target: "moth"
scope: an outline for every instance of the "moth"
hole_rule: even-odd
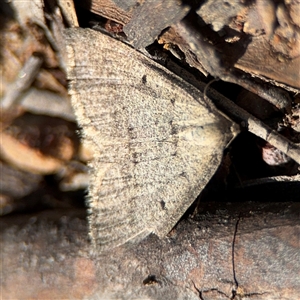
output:
[[[83,137],[93,150],[95,158],[90,162],[91,178],[88,198],[90,235],[99,250],[111,249],[128,241],[141,240],[152,232],[163,238],[174,226],[200,193],[214,174],[220,163],[224,149],[234,136],[232,129],[233,122],[218,112],[210,101],[206,100],[201,92],[190,84],[129,46],[106,35],[89,29],[67,29],[65,33],[67,56],[67,74],[72,104],[81,127]]]

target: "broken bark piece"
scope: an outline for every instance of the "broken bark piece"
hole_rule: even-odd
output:
[[[133,0],[131,1],[127,1],[105,0],[93,0],[89,1],[85,0],[84,1],[80,0],[75,3],[80,7],[87,9],[89,9],[94,13],[106,18],[114,21],[123,25],[127,24],[130,20],[132,16],[132,12],[135,6],[140,4],[140,1]]]
[[[59,6],[61,10],[63,15],[67,22],[70,27],[77,27],[79,26],[75,9],[74,2],[73,0],[58,0],[58,6]]]
[[[185,41],[177,32],[175,27],[174,26],[170,26],[170,28],[162,33],[159,37],[158,39],[158,43],[161,44],[168,44],[175,45],[183,52],[185,56],[185,60],[190,66],[195,68],[199,70],[200,72],[206,76],[208,76],[208,73],[202,65],[198,60],[195,54],[190,49],[188,45]]]
[[[270,46],[266,40],[262,39],[253,39],[252,43],[249,44],[246,51],[243,56],[241,56],[235,64],[235,67],[246,72],[251,74],[256,77],[264,79],[268,79],[276,83],[275,84],[280,86],[280,83],[284,83],[283,88],[295,92],[300,89],[300,57],[288,60],[279,60],[275,57],[269,54],[271,50]]]
[[[184,16],[189,12],[189,7],[180,1],[170,1],[157,0],[153,1],[146,1],[141,5],[134,10],[133,15],[129,22],[125,25],[123,29],[129,41],[134,47],[138,49],[143,48],[150,44],[151,45],[161,32],[162,30],[184,18]]]
[[[203,19],[205,23],[210,25],[213,30],[219,34],[221,40],[235,44],[236,49],[242,37],[246,34],[251,40],[245,49],[244,53],[239,57],[235,67],[239,68],[264,80],[283,84],[284,89],[290,86],[300,89],[299,83],[300,81],[299,39],[300,29],[294,25],[292,17],[296,6],[300,10],[299,4],[291,3],[282,3],[278,4],[272,0],[258,0],[254,5],[250,3],[245,3],[241,1],[222,1],[208,0],[198,9],[197,14]],[[223,54],[228,55],[224,48]]]
[[[198,59],[206,70],[213,76],[221,79],[225,81],[237,84],[260,96],[274,105],[279,109],[283,111],[289,111],[291,107],[291,100],[287,92],[279,88],[271,86],[272,87],[265,87],[261,84],[254,82],[252,78],[248,78],[244,75],[235,71],[234,68],[234,60],[237,59],[237,56],[229,58],[229,56],[223,53],[221,53],[212,45],[205,38],[190,21],[185,19],[176,25],[176,30],[185,40],[194,53],[196,54]]]

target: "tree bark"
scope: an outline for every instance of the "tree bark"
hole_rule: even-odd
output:
[[[1,220],[2,299],[167,299],[299,299],[300,289],[299,235],[300,231],[299,204],[283,203],[236,203],[214,206],[209,202],[195,218],[184,218],[166,239],[159,239],[154,235],[150,236],[138,245],[133,244],[120,247],[113,251],[99,255],[88,239],[88,230],[84,211],[46,211],[33,215],[7,216]]]

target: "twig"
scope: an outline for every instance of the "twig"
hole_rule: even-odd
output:
[[[300,165],[300,145],[296,144],[292,142],[288,139],[281,135],[276,131],[268,126],[260,120],[249,113],[231,101],[214,90],[207,87],[207,95],[222,112],[226,114],[232,119],[240,124],[244,127],[250,132],[270,143],[272,145],[294,160]],[[206,97],[206,93],[204,93],[204,97]]]
[[[43,61],[41,57],[35,56],[31,56],[27,61],[21,70],[16,81],[7,87],[7,93],[3,98],[0,104],[1,108],[5,110],[10,109],[15,103],[16,105],[18,101],[23,92],[29,88],[34,80],[35,80],[36,76],[40,69],[40,67]]]

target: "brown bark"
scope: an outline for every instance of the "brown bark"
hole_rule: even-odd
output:
[[[211,204],[194,219],[182,220],[170,234],[168,238],[160,239],[153,235],[137,245],[127,245],[101,255],[89,244],[84,211],[59,211],[45,212],[29,216],[12,216],[1,219],[2,277],[2,299],[167,299],[299,299],[300,294],[299,236],[300,230],[299,213],[299,204],[272,203],[271,204],[236,203],[215,207]]]

